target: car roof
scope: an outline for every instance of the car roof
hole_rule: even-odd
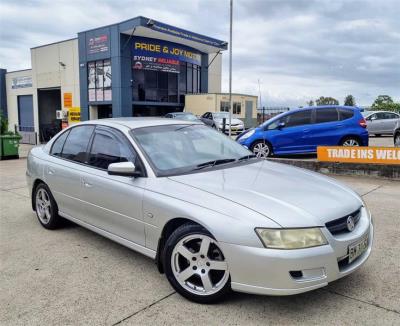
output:
[[[160,117],[124,117],[120,118],[115,118],[92,120],[85,121],[78,124],[95,124],[106,125],[116,127],[124,126],[130,129],[134,129],[138,128],[163,125],[189,124],[200,124],[195,121],[185,121],[181,120],[167,119]]]

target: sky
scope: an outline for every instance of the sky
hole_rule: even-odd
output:
[[[304,106],[309,100],[324,96],[334,97],[342,104],[346,95],[353,94],[358,105],[369,106],[379,94],[387,94],[400,103],[400,0],[394,0],[246,0],[233,0],[233,40],[232,44],[233,58],[233,92],[261,95],[263,105],[267,107],[276,106]],[[172,25],[229,42],[229,0],[128,0],[101,1],[97,0],[50,0],[0,0],[0,67],[9,71],[30,68],[30,48],[41,45],[76,37],[78,32],[118,22],[138,16],[144,16]],[[223,58],[222,91],[228,91],[228,51],[224,51]]]

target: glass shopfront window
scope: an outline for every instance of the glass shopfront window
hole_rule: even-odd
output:
[[[108,60],[102,60],[90,62],[88,64],[88,96],[90,103],[95,101],[99,102],[104,101],[112,101],[112,87],[111,62],[108,58]]]
[[[133,101],[165,102],[176,103],[184,103],[184,94],[196,93],[200,93],[200,66],[189,63],[181,62],[179,68],[179,73],[147,70],[133,69]],[[178,100],[178,94],[180,94],[179,101]]]

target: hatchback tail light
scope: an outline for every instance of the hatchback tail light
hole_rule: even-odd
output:
[[[366,120],[363,118],[360,120],[359,121],[359,125],[364,128],[368,127],[367,126]]]

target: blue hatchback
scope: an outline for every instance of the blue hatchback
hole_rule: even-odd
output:
[[[265,157],[273,155],[312,153],[317,151],[317,146],[333,146],[337,145],[348,146],[368,146],[368,132],[366,128],[366,122],[357,107],[339,106],[318,106],[298,109],[288,111],[270,119],[262,124],[258,127],[247,131],[240,134],[236,139],[241,144],[248,148],[259,157]]]

